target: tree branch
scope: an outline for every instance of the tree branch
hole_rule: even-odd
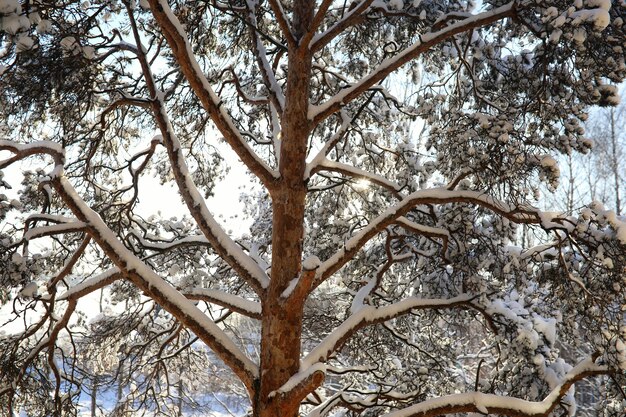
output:
[[[310,48],[313,52],[318,51],[330,43],[330,42],[347,28],[356,24],[365,18],[361,15],[372,5],[373,0],[363,0],[348,12],[343,18],[330,28],[324,32],[313,37],[310,42]]]
[[[175,133],[169,119],[163,98],[156,88],[150,67],[143,52],[138,55],[149,91],[154,97],[152,105],[157,124],[162,134],[163,142],[167,150],[176,182],[182,197],[200,229],[209,241],[216,252],[260,295],[264,290],[269,284],[269,280],[266,274],[253,259],[246,254],[225,232],[213,217],[208,209],[204,200],[191,177],[182,150],[182,146]],[[130,9],[129,16],[137,43],[140,38]]]
[[[269,4],[273,11],[280,28],[287,41],[288,45],[291,47],[296,47],[296,40],[291,30],[290,25],[283,10],[279,0],[269,0]]]
[[[62,177],[53,180],[52,184],[62,199],[78,219],[88,224],[88,232],[123,274],[163,308],[175,317],[184,325],[192,331],[224,361],[240,379],[252,394],[255,389],[253,381],[258,375],[258,367],[249,359],[245,355],[220,328],[189,300],[158,275],[121,243],[96,212],[89,208],[66,179]]]
[[[251,318],[257,319],[261,319],[261,305],[257,302],[251,301],[235,295],[218,290],[199,288],[195,288],[188,290],[182,292],[184,296],[191,300],[200,300],[209,302],[223,307]]]
[[[272,188],[274,180],[278,177],[278,173],[270,168],[250,147],[233,122],[230,116],[223,107],[221,101],[210,85],[193,54],[192,48],[180,23],[165,0],[149,0],[150,9],[163,32],[182,71],[194,92],[227,142],[237,154],[241,160],[261,181],[267,188]]]
[[[351,86],[344,89],[321,105],[311,106],[309,118],[316,125],[345,106],[373,86],[383,80],[386,76],[441,42],[457,34],[495,22],[506,17],[511,17],[515,15],[514,1],[508,4],[489,11],[466,18],[443,28],[435,32],[430,32],[420,36],[420,40],[391,58],[385,60],[372,72]]]
[[[547,397],[541,402],[534,402],[506,396],[476,392],[471,393],[455,394],[427,400],[415,405],[383,415],[382,417],[432,417],[465,412],[476,412],[484,414],[496,414],[514,417],[547,417],[556,407],[572,385],[578,381],[591,376],[609,374],[610,370],[606,366],[595,365],[596,354],[582,361],[567,374],[559,385],[553,389]]]
[[[426,299],[414,297],[409,297],[403,300],[393,304],[377,308],[372,306],[363,305],[337,327],[328,335],[302,360],[301,369],[306,369],[314,365],[319,362],[325,363],[331,355],[335,352],[357,331],[366,326],[383,322],[409,313],[414,310],[435,308],[439,309],[446,308],[450,308],[462,306],[471,307],[472,296],[468,294],[464,294],[450,299]]]
[[[369,240],[412,209],[419,205],[428,204],[469,203],[484,207],[516,223],[529,224],[542,224],[538,209],[529,208],[512,207],[483,193],[474,191],[450,190],[442,188],[419,190],[409,195],[374,219],[366,227],[356,234],[345,243],[344,247],[324,262],[317,271],[316,280],[312,288],[316,287],[347,263]]]
[[[252,4],[248,0],[249,16],[252,37],[255,48],[255,53],[258,66],[271,97],[272,103],[279,109],[281,114],[284,109],[285,101],[285,97],[278,84],[273,70],[267,58],[267,53],[262,41],[257,32],[257,20],[256,16],[258,4]]]

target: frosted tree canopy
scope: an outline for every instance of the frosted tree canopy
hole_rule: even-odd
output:
[[[541,194],[559,188],[559,157],[594,151],[583,126],[590,106],[617,106],[626,68],[623,0],[408,1],[394,0],[21,1],[0,0],[0,323],[0,408],[12,416],[134,415],[161,416],[229,415],[263,417],[390,417],[498,415],[509,416],[619,416],[626,408],[626,219],[595,200],[566,213],[552,211]],[[232,219],[216,217],[222,185],[241,188],[241,204],[231,207]],[[232,175],[233,166],[246,174]]]

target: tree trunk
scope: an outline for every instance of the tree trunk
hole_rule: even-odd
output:
[[[262,314],[260,379],[254,404],[254,415],[260,417],[297,417],[299,409],[299,400],[286,400],[283,396],[271,394],[299,371],[302,321],[304,300],[286,300],[283,293],[293,279],[301,275],[306,187],[303,178],[306,165],[306,154],[310,125],[308,118],[309,88],[311,65],[311,56],[308,48],[293,47],[289,54],[285,108],[282,114],[281,125],[282,142],[280,151],[279,168],[281,177],[271,194],[273,207],[272,234],[272,260],[271,283],[264,298]],[[297,40],[309,29],[314,2],[300,0],[294,6],[294,34]]]
[[[621,205],[620,190],[621,186],[620,182],[619,161],[619,153],[617,140],[615,111],[612,107],[610,110],[610,122],[611,158],[611,166],[614,182],[615,204],[615,210],[617,215],[621,215]]]
[[[91,417],[95,417],[96,416],[97,404],[96,400],[97,398],[97,394],[98,376],[94,375],[92,380],[91,395]]]

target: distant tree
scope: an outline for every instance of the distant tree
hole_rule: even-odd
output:
[[[574,415],[574,383],[603,375],[606,414],[620,415],[624,410],[626,375],[625,271],[626,224],[612,212],[595,203],[570,216],[534,208],[541,183],[556,187],[560,171],[555,156],[588,150],[582,126],[589,104],[615,104],[616,85],[626,74],[622,0],[543,1],[261,0],[203,1],[0,1],[0,79],[2,187],[22,185],[17,194],[3,195],[0,264],[5,331],[0,338],[0,409],[11,415],[73,415],[87,387],[90,362],[82,347],[92,339],[119,355],[106,366],[123,408],[117,415],[178,415],[186,410],[181,398],[198,400],[215,409],[224,401],[244,397],[253,417],[349,415],[403,417],[474,413],[525,416]],[[244,215],[253,220],[249,232],[228,233],[212,214],[210,199],[216,183],[227,181],[224,146],[230,147],[248,170],[254,191],[243,196]],[[163,219],[158,208],[141,206],[154,176],[181,196],[180,217]],[[541,246],[517,246],[519,225],[541,237]],[[103,290],[106,307],[97,318],[83,315]],[[218,378],[226,367],[225,379],[238,382],[228,391]],[[576,362],[564,360],[564,350],[576,353]],[[198,391],[190,398],[184,395],[194,382]],[[423,124],[419,138],[409,135]]]
[[[601,109],[594,113],[587,124],[588,136],[594,140],[595,148],[591,164],[595,175],[604,180],[597,198],[604,202],[620,216],[623,211],[623,200],[626,187],[624,180],[626,173],[625,151],[626,143],[625,137],[626,119],[626,105],[622,102],[619,106]]]

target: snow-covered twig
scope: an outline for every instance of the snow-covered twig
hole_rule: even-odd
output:
[[[149,0],[151,10],[157,22],[161,27],[166,38],[180,65],[181,70],[195,93],[215,124],[226,140],[242,161],[264,184],[269,185],[278,177],[278,173],[270,168],[254,151],[248,144],[235,125],[232,119],[225,109],[220,99],[214,92],[194,55],[185,31],[166,1],[160,0]]]
[[[383,415],[382,417],[430,417],[463,412],[477,412],[485,414],[495,414],[511,416],[547,417],[574,383],[586,377],[609,373],[608,367],[595,364],[595,356],[591,356],[582,361],[569,372],[565,376],[559,385],[555,387],[543,401],[534,402],[506,396],[476,392],[449,395],[424,401],[415,405]]]
[[[363,170],[350,165],[326,159],[321,160],[323,161],[318,162],[314,171],[312,172],[327,171],[341,173],[355,179],[363,179],[387,189],[395,195],[398,195],[401,187],[397,184],[378,174]]]
[[[215,351],[251,391],[253,390],[253,381],[258,375],[258,368],[233,342],[226,333],[204,314],[192,301],[188,299],[157,274],[120,242],[116,235],[104,222],[100,216],[83,201],[66,178],[62,177],[54,179],[53,184],[58,193],[77,218],[88,224],[90,234],[111,260],[120,270],[126,278],[130,280],[166,310],[192,331],[205,343]]]
[[[248,317],[259,319],[261,318],[261,304],[223,291],[211,289],[197,288],[193,288],[193,289],[182,292],[188,299],[195,300],[203,300],[232,310]]]
[[[437,30],[422,34],[419,40],[393,57],[383,60],[377,68],[349,87],[342,90],[324,103],[316,106],[311,106],[309,113],[309,119],[316,125],[340,109],[402,66],[436,45],[456,34],[492,23],[503,18],[511,16],[515,13],[514,1],[497,8],[463,19]]]

